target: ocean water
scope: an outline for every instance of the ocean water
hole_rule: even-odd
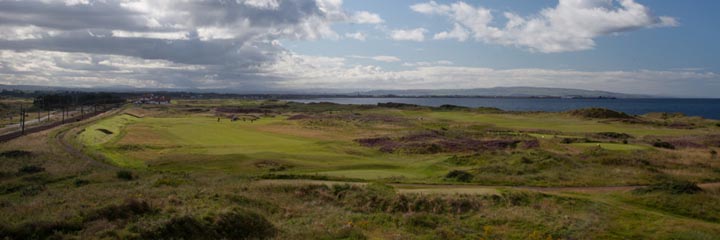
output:
[[[344,104],[372,104],[391,102],[413,104],[427,106],[438,106],[446,104],[469,107],[494,107],[509,111],[538,111],[557,112],[590,107],[601,107],[632,114],[643,114],[651,112],[657,112],[682,113],[689,116],[699,116],[712,119],[720,119],[720,99],[559,99],[555,98],[549,99],[525,98],[318,98],[316,99],[292,99],[288,101],[305,102],[330,102]]]

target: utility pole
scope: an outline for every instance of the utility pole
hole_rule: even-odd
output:
[[[20,126],[21,124],[21,135],[24,135],[25,133],[25,108],[24,110],[22,103],[21,105],[21,121]]]

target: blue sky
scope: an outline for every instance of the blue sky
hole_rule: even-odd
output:
[[[91,87],[124,86],[143,88],[198,88],[249,91],[324,89],[328,91],[348,91],[382,89],[422,89],[477,88],[509,86],[562,87],[634,93],[694,97],[715,97],[720,89],[720,47],[715,43],[720,36],[717,25],[720,2],[711,0],[680,1],[672,0],[439,0],[435,1],[325,0],[211,0],[199,1],[147,0],[0,0],[0,84],[46,85]]]
[[[330,40],[308,41],[287,41],[288,48],[299,53],[311,55],[322,53],[327,56],[370,55],[392,55],[411,61],[427,61],[450,60],[459,65],[497,68],[501,69],[520,68],[532,68],[571,69],[595,71],[610,70],[634,70],[641,69],[662,70],[688,68],[701,68],[709,71],[720,72],[720,64],[717,56],[720,51],[720,44],[715,43],[720,37],[720,28],[717,24],[720,20],[720,1],[707,1],[646,0],[637,2],[650,8],[654,14],[671,16],[677,19],[679,23],[678,27],[664,28],[644,29],[596,38],[597,46],[590,50],[547,54],[527,51],[523,49],[469,41],[463,42],[447,40],[416,42],[397,42],[390,39],[381,31],[372,26],[353,24],[344,24],[335,28],[340,32],[367,32],[367,41]],[[440,16],[427,16],[411,11],[410,6],[424,1],[390,1],[368,0],[366,1],[347,1],[345,4],[348,9],[359,11],[363,10],[378,13],[385,21],[384,25],[390,29],[398,29],[424,27],[431,33],[443,31],[452,27],[452,22]],[[541,9],[554,7],[559,2],[555,0],[486,0],[482,1],[467,1],[468,3],[493,9],[497,11],[511,11],[526,15],[537,14]],[[435,1],[439,3],[453,3],[457,1]],[[497,19],[500,23],[504,19]]]

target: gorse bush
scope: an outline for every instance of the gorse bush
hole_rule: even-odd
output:
[[[116,176],[117,178],[129,181],[134,179],[135,178],[132,172],[127,170],[121,170],[116,172]]]
[[[657,141],[653,143],[653,146],[659,148],[671,149],[675,149],[675,146],[672,144],[668,142],[662,141]]]
[[[214,216],[209,216],[201,218],[190,216],[175,217],[155,229],[150,229],[145,231],[140,234],[140,239],[267,239],[272,238],[277,234],[277,230],[273,224],[266,220],[264,216],[247,210],[237,209],[221,213]]]
[[[99,209],[88,215],[86,219],[90,220],[103,219],[109,220],[111,221],[121,219],[126,219],[137,216],[154,213],[158,211],[155,209],[148,203],[146,201],[134,199],[127,199],[121,204],[116,205],[112,205]]]
[[[474,177],[472,174],[465,171],[457,170],[452,170],[454,171],[450,171],[445,177],[447,179],[462,182],[471,182]]]
[[[32,174],[42,172],[46,170],[43,167],[35,165],[27,165],[18,169],[18,173],[23,174]]]
[[[568,112],[572,115],[588,118],[613,118],[628,119],[633,117],[625,113],[603,108],[587,108],[574,110]]]
[[[644,193],[659,192],[664,192],[672,194],[693,194],[698,193],[704,191],[697,184],[690,182],[686,181],[670,180],[666,180],[666,181],[646,187],[636,189],[634,192],[640,194]]]
[[[325,185],[311,185],[296,187],[295,194],[299,198],[311,200],[316,200],[345,207],[353,211],[367,213],[375,212],[398,213],[422,213],[445,214],[465,214],[477,212],[489,206],[523,206],[547,196],[541,194],[511,191],[504,192],[500,195],[444,195],[398,194],[381,185],[363,187],[354,185],[342,185],[329,187]]]
[[[32,156],[32,152],[21,150],[9,150],[11,151],[7,151],[0,153],[0,157],[13,158],[31,157]]]
[[[60,234],[80,231],[83,227],[82,222],[60,221],[36,221],[14,226],[6,226],[0,225],[0,237],[4,239],[61,239]]]

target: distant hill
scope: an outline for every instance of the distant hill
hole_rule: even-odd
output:
[[[603,91],[577,89],[557,88],[523,87],[497,87],[493,88],[456,89],[444,89],[434,90],[428,89],[406,90],[378,90],[363,92],[359,94],[380,96],[384,95],[407,96],[473,96],[496,97],[569,97],[592,98],[606,97],[607,98],[647,98],[655,96],[646,95],[628,94]]]
[[[4,85],[0,84],[0,90],[43,91],[75,91],[88,92],[92,91],[107,92],[158,92],[162,91],[171,92],[219,93],[242,94],[296,94],[319,95],[352,95],[375,96],[389,96],[389,95],[405,97],[442,96],[461,96],[466,97],[470,96],[487,97],[565,97],[588,98],[652,98],[657,96],[617,93],[613,92],[590,90],[559,88],[521,87],[505,87],[485,88],[463,89],[440,89],[436,90],[430,89],[400,90],[363,90],[359,91],[355,90],[331,89],[316,88],[312,89],[271,89],[259,90],[243,89],[203,89],[181,88],[138,88],[126,86],[113,86],[89,88],[73,87],[42,86],[22,85]]]

